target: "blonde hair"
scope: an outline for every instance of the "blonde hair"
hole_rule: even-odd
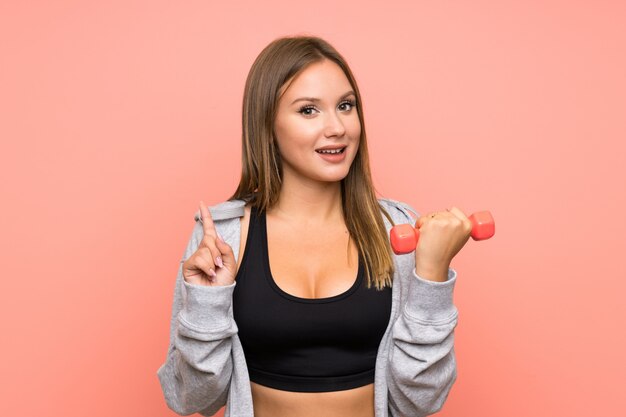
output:
[[[355,242],[365,264],[368,288],[373,285],[378,289],[391,286],[394,269],[390,246],[381,212],[393,223],[390,216],[378,202],[371,178],[361,96],[354,77],[345,59],[327,42],[319,37],[307,36],[277,38],[263,49],[252,65],[245,84],[242,113],[242,172],[239,184],[231,199],[242,199],[261,211],[271,208],[278,200],[281,188],[282,166],[274,135],[274,124],[282,87],[309,65],[327,59],[337,64],[346,75],[356,96],[356,107],[361,127],[359,148],[347,175],[341,182],[343,216],[350,235]]]

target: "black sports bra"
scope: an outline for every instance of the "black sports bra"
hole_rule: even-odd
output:
[[[269,264],[265,212],[258,214],[256,209],[252,207],[246,246],[240,268],[237,274],[233,298],[233,311],[248,368],[250,380],[256,383],[281,390],[303,392],[320,392],[346,390],[373,383],[377,349],[390,319],[391,307],[391,288],[386,288],[381,291],[367,287],[364,275],[364,266],[360,255],[357,278],[351,288],[336,296],[312,299],[293,296],[281,290],[272,278]]]

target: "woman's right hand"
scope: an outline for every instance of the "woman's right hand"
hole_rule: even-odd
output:
[[[183,264],[183,276],[186,282],[192,284],[210,286],[220,286],[231,285],[235,280],[237,264],[232,249],[218,234],[209,211],[201,200],[200,206],[204,235],[202,240],[197,249]]]

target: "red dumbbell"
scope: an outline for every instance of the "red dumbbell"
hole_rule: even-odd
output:
[[[393,251],[397,254],[406,254],[415,250],[420,234],[418,229],[409,224],[401,224],[393,227],[390,232],[390,240]],[[471,237],[475,240],[483,240],[491,238],[495,233],[495,223],[490,211],[482,211],[472,214],[469,218],[472,224]]]

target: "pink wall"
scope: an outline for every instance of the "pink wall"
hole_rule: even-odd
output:
[[[470,242],[452,263],[460,274],[454,298],[461,315],[455,336],[460,375],[440,416],[617,416],[625,409],[624,269],[626,184],[626,6],[622,1],[413,1],[364,4],[360,1],[257,1],[241,6],[227,1],[4,1],[0,6],[0,92],[1,254],[2,382],[0,416],[172,416],[163,399],[156,373],[166,354],[173,283],[200,198],[212,205],[231,195],[239,172],[241,100],[245,78],[256,55],[275,37],[306,32],[328,38],[349,60],[362,90],[376,186],[381,195],[406,201],[425,213],[455,204],[468,213],[489,208],[497,220],[497,234],[490,242]]]

